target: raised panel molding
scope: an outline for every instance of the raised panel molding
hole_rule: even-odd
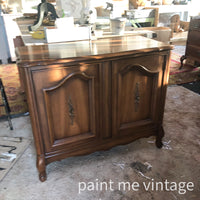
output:
[[[115,146],[127,144],[137,139],[152,136],[156,136],[156,146],[161,149],[164,132],[162,127],[165,99],[169,73],[169,64],[171,45],[162,43],[139,36],[127,36],[123,37],[116,37],[94,40],[24,47],[16,49],[18,57],[18,65],[23,73],[26,91],[37,153],[37,166],[39,173],[39,177],[41,181],[46,181],[46,165],[52,162],[67,158],[67,157],[84,155],[92,153],[96,151],[107,150]]]
[[[127,66],[122,68],[119,73],[122,75],[132,70],[139,70],[140,72],[145,74],[146,75],[150,76],[154,76],[158,74],[160,72],[158,71],[152,71],[148,70],[145,66],[138,64],[132,64],[134,65],[130,64],[132,65],[127,65]]]
[[[61,139],[64,145],[65,144],[84,139],[95,137],[96,132],[95,125],[95,114],[94,103],[95,99],[94,88],[94,76],[89,76],[83,72],[75,72],[68,75],[61,81],[53,87],[43,89],[44,99],[48,121],[48,125],[50,141],[52,147],[59,143]]]
[[[132,64],[125,66],[119,66],[119,71],[117,77],[117,105],[116,109],[117,115],[116,121],[117,120],[116,124],[118,124],[118,130],[119,131],[115,130],[119,135],[121,131],[142,125],[152,124],[154,120],[153,117],[155,112],[156,112],[157,90],[159,71],[152,71],[148,70],[145,66],[138,64]]]

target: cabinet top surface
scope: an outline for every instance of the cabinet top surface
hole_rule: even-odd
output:
[[[82,61],[91,59],[96,60],[105,58],[114,57],[139,53],[143,53],[147,52],[168,50],[172,49],[172,46],[167,44],[150,39],[140,36],[128,36],[124,37],[116,37],[96,40],[78,41],[74,42],[62,43],[58,43],[43,45],[37,45],[20,47],[16,49],[16,53],[18,58],[19,63],[26,63],[28,64],[37,62],[45,62],[43,63],[53,62],[60,63],[65,62]]]

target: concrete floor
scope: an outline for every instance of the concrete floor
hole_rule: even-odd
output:
[[[68,158],[61,161],[52,163],[47,166],[47,181],[42,183],[39,181],[37,170],[35,164],[35,150],[33,141],[31,144],[9,172],[0,184],[0,200],[93,200],[192,200],[199,200],[200,194],[200,96],[180,86],[168,87],[164,119],[164,124],[165,136],[163,140],[165,145],[162,149],[157,149],[154,144],[154,137],[140,139],[130,144],[116,147],[104,152],[96,152],[90,155],[77,157]],[[12,119],[14,126],[14,131],[10,131],[6,121],[0,123],[0,136],[20,136],[32,139],[32,135],[29,116]],[[119,187],[121,182],[127,183],[125,188]],[[133,186],[129,190],[128,185]],[[158,188],[151,186],[156,186],[157,183]],[[102,183],[103,187],[99,187]]]

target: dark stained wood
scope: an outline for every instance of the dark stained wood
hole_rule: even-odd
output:
[[[57,43],[45,45],[38,45],[21,47],[16,49],[16,53],[18,57],[23,63],[27,63],[26,67],[33,66],[37,61],[37,64],[42,62],[46,64],[61,64],[66,62],[68,63],[76,61],[78,62],[90,59],[95,60],[103,59],[111,57],[111,58],[126,55],[130,55],[130,51],[134,51],[135,54],[138,53],[157,51],[169,49],[169,45],[153,40],[140,36],[125,36],[123,37],[118,37],[89,41],[85,41],[62,43]],[[59,60],[63,58],[65,60]]]
[[[186,50],[185,55],[183,55],[180,59],[181,63],[180,70],[183,66],[183,61],[188,58],[193,58],[191,59],[198,63],[195,63],[196,66],[200,64],[200,16],[195,16],[197,17],[191,17],[189,28],[187,41],[186,46]]]
[[[116,134],[132,132],[136,127],[141,127],[144,125],[156,123],[156,120],[152,118],[155,111],[157,114],[157,104],[156,99],[158,84],[158,77],[159,71],[150,71],[143,65],[143,57],[140,57],[140,61],[138,58],[136,63],[134,59],[129,59],[129,63],[126,62],[127,60],[114,61],[113,66],[114,70],[113,85],[113,92],[114,90],[112,102],[115,106],[113,109],[113,118],[116,117],[116,122],[113,121],[114,124],[113,129],[113,134]],[[149,65],[155,64],[149,60]],[[139,62],[141,64],[135,64]]]
[[[24,71],[20,68],[18,67],[19,74],[20,80],[20,89],[23,94],[25,89],[24,82]],[[13,39],[14,45],[15,48],[25,46],[25,45],[21,36],[15,36],[17,37]]]
[[[18,61],[18,65],[24,73],[24,80],[28,101],[33,131],[37,153],[37,166],[39,173],[39,177],[41,181],[46,181],[46,165],[51,162],[72,156],[88,154],[100,150],[105,150],[117,145],[126,144],[142,137],[156,136],[156,144],[159,149],[162,145],[162,138],[164,134],[162,126],[166,89],[168,81],[169,69],[169,61],[171,46],[156,41],[141,37],[121,37],[112,39],[103,39],[95,41],[84,41],[68,43],[52,44],[40,46],[21,47],[17,49]]]
[[[25,45],[21,36],[15,36],[17,37],[13,39],[15,49],[16,47],[20,47],[25,46]]]

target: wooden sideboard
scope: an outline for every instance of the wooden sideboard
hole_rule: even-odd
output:
[[[57,160],[72,156],[88,154],[100,150],[106,150],[114,146],[129,143],[139,138],[155,135],[157,147],[162,148],[162,140],[164,133],[162,126],[166,90],[168,81],[170,52],[172,46],[140,36],[128,37],[120,37],[101,39],[94,41],[84,41],[20,47],[16,49],[18,66],[24,78],[25,91],[26,91],[37,153],[37,165],[40,180],[45,182],[46,178],[45,168],[47,164]]]
[[[199,66],[200,64],[200,16],[194,16],[196,17],[191,17],[188,34],[186,46],[185,56],[184,54],[180,59],[181,64],[180,69],[183,67],[183,61],[188,58],[190,58],[195,61],[195,66]]]

